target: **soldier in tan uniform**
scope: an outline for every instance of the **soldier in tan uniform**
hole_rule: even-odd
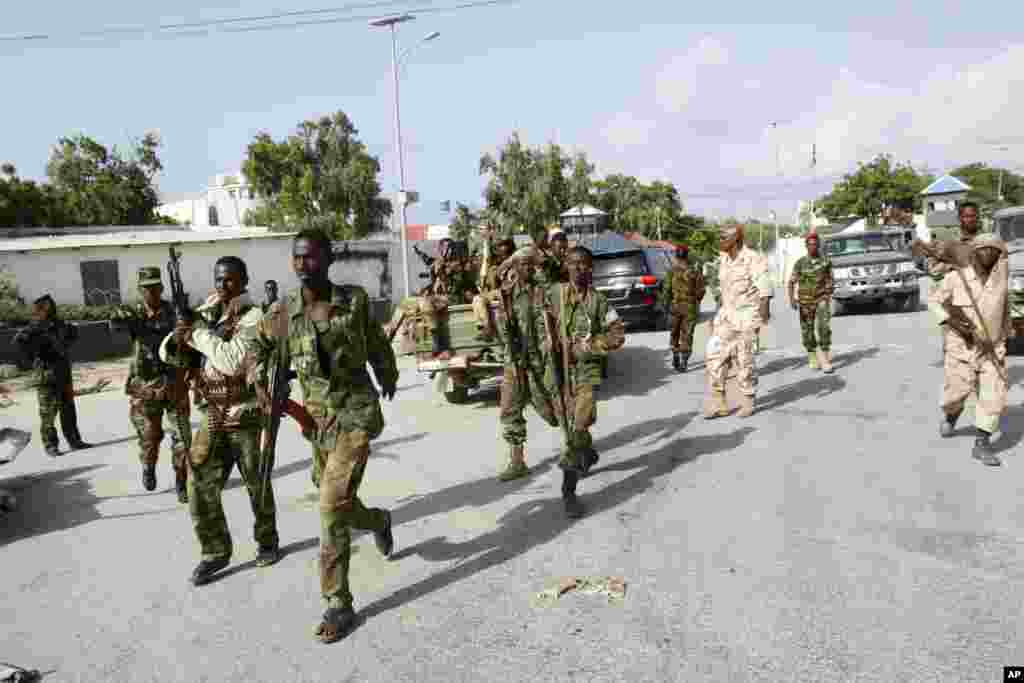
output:
[[[1006,340],[1012,329],[1009,316],[1009,300],[1008,253],[1005,243],[995,235],[985,234],[973,238],[971,264],[946,274],[935,293],[930,297],[929,308],[938,320],[944,334],[944,377],[942,405],[945,418],[939,431],[944,438],[951,436],[969,394],[976,394],[975,418],[976,436],[972,456],[987,465],[997,466],[1001,464],[990,443],[991,434],[997,430],[999,419],[1006,409],[1008,388],[1006,362]]]
[[[757,382],[754,363],[754,341],[759,327],[770,319],[769,300],[773,293],[767,261],[760,255],[743,244],[743,227],[735,223],[727,223],[720,228],[718,271],[721,295],[721,305],[713,322],[713,334],[708,342],[706,358],[710,395],[704,414],[706,419],[728,416],[729,410],[726,400],[726,372],[730,365],[736,368],[741,395],[738,416],[747,417],[753,414]]]

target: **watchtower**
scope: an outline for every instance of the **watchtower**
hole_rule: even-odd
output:
[[[946,175],[937,179],[922,191],[926,226],[930,229],[941,228],[954,228],[959,226],[959,206],[966,198],[967,194],[971,187],[954,176]]]

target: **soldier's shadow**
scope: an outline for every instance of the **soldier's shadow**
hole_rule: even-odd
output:
[[[415,554],[431,562],[444,562],[466,558],[473,558],[399,590],[367,606],[361,613],[363,619],[368,619],[403,605],[498,565],[511,561],[535,547],[552,541],[575,522],[565,517],[560,497],[524,501],[499,518],[499,528],[465,542],[451,542],[442,536],[430,539],[395,555],[395,561]],[[628,460],[607,465],[602,471],[636,471],[631,475],[599,490],[590,478],[581,487],[580,499],[588,508],[587,518],[595,517],[624,503],[638,495],[656,488],[658,481],[680,466],[707,455],[736,449],[754,429],[750,427],[743,427],[731,433],[672,439],[660,447]]]
[[[669,378],[677,374],[667,361],[665,349],[653,349],[646,346],[629,346],[628,337],[626,345],[617,351],[611,352],[608,356],[608,378],[603,381],[597,393],[598,400],[611,399],[624,396],[632,396],[641,397],[662,386],[669,383]]]
[[[996,452],[1002,454],[1018,446],[1024,437],[1024,407],[1018,406],[1009,406],[1005,414],[1001,419],[1000,429],[1002,433],[997,441],[992,442]]]
[[[822,399],[845,388],[846,383],[842,378],[834,375],[821,375],[799,381],[779,388],[758,396],[755,403],[757,413],[766,412],[806,398]]]

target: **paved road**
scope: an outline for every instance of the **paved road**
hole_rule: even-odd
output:
[[[704,378],[698,353],[696,371],[680,376],[670,371],[665,333],[636,333],[614,358],[594,431],[602,462],[580,488],[593,513],[572,525],[563,519],[558,495],[557,434],[530,419],[532,478],[502,485],[493,478],[502,460],[493,392],[462,408],[444,405],[406,364],[395,403],[385,405],[388,428],[375,446],[363,491],[366,502],[395,510],[397,553],[392,561],[381,560],[369,535],[357,538],[351,579],[365,622],[342,643],[322,647],[310,633],[323,608],[317,594],[317,517],[306,449],[292,425],[283,430],[275,482],[285,557],[276,567],[255,568],[249,507],[236,476],[225,493],[236,561],[224,579],[197,590],[186,581],[198,557],[186,511],[175,502],[169,461],[160,462],[160,491],[142,491],[123,397],[114,392],[79,399],[83,434],[103,447],[50,461],[36,443],[3,472],[2,486],[19,490],[21,508],[0,522],[2,660],[53,672],[48,681],[784,681],[997,681],[1006,664],[1024,664],[1021,636],[1024,565],[1019,539],[1022,520],[1019,443],[1024,433],[1023,363],[1011,359],[1011,407],[998,442],[1007,465],[993,470],[970,460],[969,419],[956,439],[938,440],[939,340],[924,314],[855,314],[835,319],[835,375],[827,376],[806,369],[794,317],[787,312],[764,332],[759,411],[753,418],[704,421],[699,417]],[[597,595],[568,593],[553,604],[538,603],[534,596],[560,577],[622,576],[629,585],[621,605]],[[34,428],[32,399],[3,412],[12,427]]]

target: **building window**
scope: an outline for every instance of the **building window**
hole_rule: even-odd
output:
[[[215,206],[210,206],[208,212],[208,216],[209,226],[214,227],[219,226],[218,214]]]
[[[84,261],[80,263],[84,300],[85,305],[97,306],[116,305],[121,303],[121,298],[117,260],[106,260],[102,261]]]

